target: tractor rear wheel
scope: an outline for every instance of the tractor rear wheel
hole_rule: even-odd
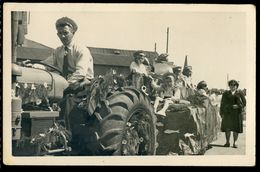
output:
[[[129,87],[115,93],[107,98],[107,100],[103,102],[99,112],[100,118],[100,124],[99,129],[97,133],[99,138],[98,141],[102,148],[101,153],[107,155],[154,155],[156,150],[156,117],[153,112],[153,108],[147,96],[143,93],[134,88]]]

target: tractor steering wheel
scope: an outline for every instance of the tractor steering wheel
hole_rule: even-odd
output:
[[[52,65],[42,62],[36,62],[39,64],[43,65],[52,69],[58,72],[60,76],[61,74],[62,76],[62,71],[58,68]]]

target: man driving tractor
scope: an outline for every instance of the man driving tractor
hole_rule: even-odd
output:
[[[64,99],[60,102],[61,112],[61,116],[65,116],[65,119],[69,119],[69,115],[73,108],[77,103],[75,97],[72,96],[71,93],[75,94],[83,90],[85,86],[90,84],[91,78],[92,80],[94,76],[93,65],[93,59],[90,52],[87,47],[81,45],[74,40],[74,36],[78,28],[78,27],[75,21],[67,17],[62,17],[56,21],[56,26],[57,34],[59,38],[62,43],[62,45],[58,47],[54,50],[53,56],[50,57],[43,61],[43,63],[48,64],[57,68],[62,72],[62,76],[68,81],[69,85],[64,91]],[[31,67],[40,68],[45,68],[45,66],[39,64],[35,64]],[[70,128],[69,120],[65,120],[65,125],[69,130]]]

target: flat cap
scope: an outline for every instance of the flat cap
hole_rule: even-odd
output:
[[[74,31],[75,32],[77,31],[78,27],[75,21],[67,17],[63,17],[61,18],[56,21],[56,28],[61,27],[67,26],[71,27]]]

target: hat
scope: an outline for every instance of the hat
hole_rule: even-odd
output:
[[[182,67],[180,66],[176,66],[174,67],[173,68],[173,72],[178,71],[180,72]]]
[[[163,53],[158,56],[161,58],[165,58],[169,56],[169,54],[165,53]]]
[[[142,55],[140,56],[145,56],[145,52],[141,50],[139,50],[133,53],[134,58],[135,57],[139,56]]]
[[[189,77],[190,76],[191,76],[192,71],[192,67],[190,66],[185,66],[182,72],[182,74]]]
[[[157,59],[157,61],[168,61],[168,58],[166,58],[170,55],[166,53],[163,53],[159,55]]]
[[[172,78],[171,77],[175,78],[175,75],[173,73],[169,72],[168,72],[164,74],[163,73],[162,79],[164,80],[168,78]]]
[[[230,80],[228,83],[229,87],[231,84],[235,84],[238,88],[239,84],[238,81],[234,80]]]
[[[206,81],[200,81],[197,85],[197,89],[202,89],[206,87],[207,87],[207,85]]]
[[[187,70],[192,71],[192,66],[186,66],[185,65],[184,70]]]
[[[71,27],[74,31],[75,33],[77,31],[78,27],[74,20],[71,19],[67,17],[63,17],[59,19],[56,21],[56,28],[61,27],[63,27],[67,25],[67,26]]]

